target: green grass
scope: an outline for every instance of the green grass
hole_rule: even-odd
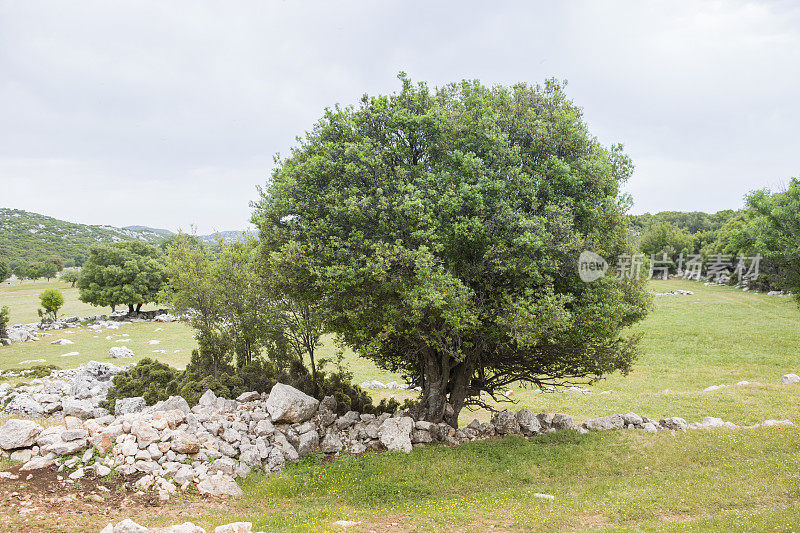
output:
[[[59,317],[77,316],[81,317],[107,314],[111,313],[111,307],[96,307],[82,302],[78,299],[79,289],[71,287],[69,283],[62,282],[55,280],[23,281],[15,280],[0,283],[0,307],[8,305],[10,312],[10,324],[26,324],[40,321],[37,311],[41,306],[39,296],[45,289],[52,288],[60,290],[64,296],[65,303],[59,312]],[[143,310],[155,309],[159,307],[151,305],[143,307]]]
[[[167,323],[142,322],[133,324],[123,324],[116,330],[95,331],[84,327],[51,331],[49,336],[43,337],[40,341],[16,344],[0,348],[0,370],[19,370],[39,363],[20,365],[22,361],[42,359],[61,368],[74,368],[92,360],[109,361],[122,365],[137,361],[144,357],[156,357],[160,360],[177,367],[184,367],[196,345],[191,329],[185,323]],[[59,316],[90,316],[110,313],[110,308],[93,307],[78,300],[78,289],[70,288],[69,284],[53,281],[0,283],[0,306],[8,305],[12,324],[38,321],[39,294],[46,288],[57,288],[63,292],[66,301]],[[112,346],[128,346],[137,356],[131,359],[110,359],[108,351]],[[50,342],[62,338],[74,341],[71,345],[51,345]],[[147,344],[151,340],[161,341],[158,345]],[[154,350],[165,350],[167,354],[156,354]],[[77,351],[80,355],[61,356]],[[129,342],[119,342],[127,338]]]
[[[745,531],[750,517],[769,513],[768,523],[788,527],[797,521],[800,499],[800,433],[796,428],[782,431],[715,431],[650,435],[625,431],[581,435],[570,432],[523,438],[496,439],[454,447],[432,447],[417,449],[407,456],[393,453],[348,457],[325,465],[311,457],[286,469],[282,476],[251,475],[243,485],[245,496],[236,502],[233,516],[206,516],[202,525],[207,528],[224,520],[252,520],[255,530],[276,531],[327,530],[335,520],[359,520],[366,530],[391,522],[419,531],[441,531],[458,525],[468,531],[486,531],[493,525],[501,529],[550,531],[581,530],[595,526],[621,529],[680,530],[682,522],[707,522],[709,529]],[[556,496],[552,502],[533,496],[538,492]]]
[[[207,529],[238,519],[254,522],[254,531],[331,531],[335,520],[359,520],[356,531],[384,530],[393,523],[401,530],[437,531],[446,530],[480,531],[493,530],[587,531],[796,531],[800,522],[800,428],[720,430],[649,435],[628,431],[588,434],[558,433],[531,438],[498,439],[455,447],[422,447],[409,454],[368,454],[325,463],[315,456],[287,468],[281,476],[252,475],[242,484],[246,495],[221,511],[211,508],[192,519]],[[743,425],[788,417],[800,426],[800,386],[780,386],[779,377],[788,372],[800,373],[800,313],[794,300],[671,280],[652,284],[656,292],[682,288],[694,291],[694,296],[657,297],[653,313],[634,330],[643,334],[641,354],[629,376],[615,375],[589,386],[594,394],[544,393],[512,386],[517,403],[508,407],[572,414],[578,421],[602,415],[632,411],[652,417],[681,416],[691,422],[712,415]],[[130,333],[130,346],[141,357],[156,349],[167,349],[171,353],[157,358],[176,365],[185,364],[194,341],[186,325],[139,323],[101,334],[84,330],[69,336],[76,345],[52,346],[45,341],[0,348],[0,369],[20,367],[19,360],[41,358],[65,368],[91,358],[107,359],[107,333]],[[347,352],[344,357],[357,382],[369,379],[389,381],[401,378]],[[397,391],[372,391],[373,397],[412,397],[412,393]],[[490,417],[486,411],[464,412],[462,422]],[[336,346],[327,338],[322,356],[333,356]],[[532,496],[536,492],[556,495],[554,503]],[[57,354],[79,350],[82,355],[58,360]],[[740,380],[762,382],[761,386],[734,386]],[[722,384],[731,386],[712,392],[702,392],[707,386]],[[162,339],[158,347],[144,344],[149,339]],[[165,521],[153,513],[150,526]],[[4,285],[0,290],[0,302],[8,294]],[[32,305],[20,296],[18,306]],[[599,395],[603,390],[614,390],[614,395]]]

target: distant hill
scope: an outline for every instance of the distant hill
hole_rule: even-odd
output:
[[[139,232],[151,232],[166,235],[174,235],[175,233],[169,230],[164,229],[152,228],[145,226],[133,225],[135,226],[126,226],[121,229]]]
[[[175,233],[171,231],[141,226],[130,226],[123,228],[101,225],[88,225],[69,222],[22,210],[6,208],[0,208],[0,258],[11,265],[36,263],[54,255],[59,255],[67,264],[79,255],[87,256],[89,249],[93,244],[138,240],[158,245]],[[242,236],[242,231],[224,231],[219,233],[226,242],[236,241]],[[216,234],[198,236],[204,243],[216,243]]]
[[[223,238],[224,242],[230,243],[231,242],[238,242],[242,237],[243,233],[247,233],[249,235],[256,235],[256,232],[251,230],[243,231],[220,231],[220,232],[207,235],[198,235],[197,237],[203,242],[209,244],[213,244],[217,242],[217,236],[218,234]]]
[[[217,235],[221,235],[225,242],[235,242],[241,239],[243,231],[220,231],[220,232],[204,235],[200,235],[196,236],[204,243],[213,244],[217,242]],[[158,233],[168,237],[177,233],[164,229],[153,228],[146,226],[135,225],[122,228],[126,230],[148,232]],[[255,235],[255,232],[251,230],[245,230],[246,234]]]

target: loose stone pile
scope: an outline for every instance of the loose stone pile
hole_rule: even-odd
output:
[[[288,385],[276,384],[269,394],[245,393],[235,400],[218,398],[208,390],[191,410],[185,400],[177,396],[147,408],[143,397],[117,400],[115,415],[92,410],[83,415],[102,414],[98,418],[66,416],[62,424],[45,428],[33,421],[12,419],[0,428],[0,450],[22,463],[21,472],[50,467],[69,471],[68,479],[74,482],[88,475],[102,477],[113,473],[134,477],[136,490],[153,490],[165,501],[179,489],[184,490],[193,484],[200,493],[215,496],[236,496],[242,494],[234,478],[246,476],[254,467],[272,473],[303,455],[319,451],[329,454],[387,450],[409,453],[413,447],[431,443],[458,444],[499,435],[529,435],[564,430],[574,430],[584,433],[594,430],[633,429],[644,431],[702,429],[718,427],[737,428],[735,424],[710,417],[692,425],[677,416],[656,421],[634,413],[610,415],[585,421],[579,426],[566,414],[535,414],[529,410],[495,412],[489,424],[475,420],[463,428],[415,420],[401,412],[376,416],[352,411],[337,417],[335,398],[326,396],[321,402]],[[791,421],[765,421],[764,426],[792,425]]]
[[[682,290],[678,289],[680,290],[675,290],[667,292],[661,293],[656,293],[653,295],[658,296],[672,296],[689,295],[693,295],[695,294],[691,291],[687,290]]]
[[[76,369],[53,371],[49,378],[33,379],[30,384],[13,387],[6,383],[0,384],[0,404],[5,405],[4,411],[9,414],[27,416],[35,418],[48,415],[73,416],[81,419],[98,418],[108,415],[108,411],[98,406],[99,402],[105,399],[107,391],[111,386],[114,375],[126,369],[109,363],[92,361]]]

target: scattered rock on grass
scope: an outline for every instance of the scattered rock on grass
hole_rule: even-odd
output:
[[[126,347],[122,346],[123,347],[112,347],[109,351],[109,356],[112,358],[131,358],[135,355],[132,350]]]

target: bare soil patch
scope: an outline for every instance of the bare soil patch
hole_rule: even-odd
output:
[[[58,472],[56,466],[28,472],[20,472],[18,464],[4,471],[9,474],[19,476],[18,479],[0,478],[0,530],[20,533],[37,532],[99,531],[110,522],[115,523],[127,517],[148,526],[178,523],[196,518],[212,509],[227,510],[226,502],[198,495],[182,494],[174,497],[168,502],[159,501],[157,495],[151,492],[140,494],[134,490],[134,483],[143,475],[94,478],[89,475],[76,481],[69,480],[67,471]]]

